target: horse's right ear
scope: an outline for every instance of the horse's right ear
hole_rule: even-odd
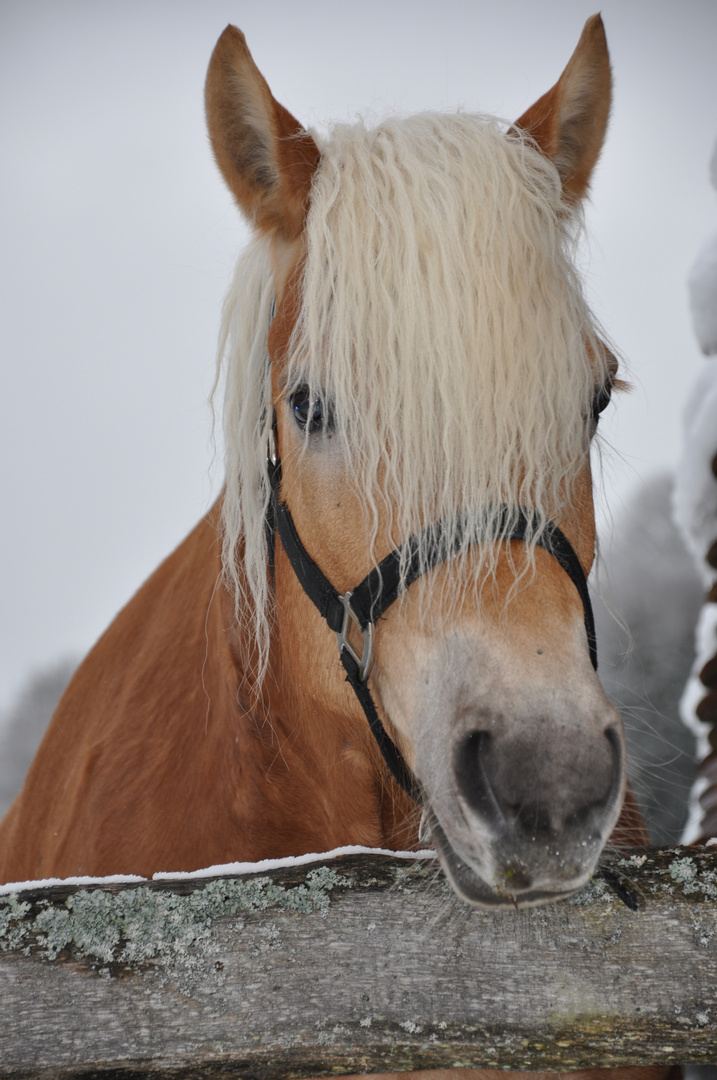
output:
[[[292,241],[298,236],[304,225],[312,177],[319,160],[319,151],[313,139],[290,113],[275,100],[266,82],[253,61],[242,32],[229,24],[219,39],[210,60],[205,87],[205,106],[210,139],[217,163],[240,208],[258,230]]]

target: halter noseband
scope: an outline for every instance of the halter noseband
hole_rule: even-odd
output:
[[[288,506],[280,500],[281,463],[275,451],[272,431],[268,464],[268,476],[271,492],[266,523],[270,568],[273,577],[276,534],[303,589],[337,637],[340,658],[346,672],[346,678],[357,696],[388,769],[399,784],[417,803],[422,804],[420,787],[400,752],[383,727],[367,684],[372,662],[374,625],[387,608],[424,572],[458,552],[462,543],[460,534],[456,535],[450,551],[441,541],[445,530],[440,522],[407,540],[378,563],[355,588],[341,596],[306,550],[299,537]],[[583,605],[586,634],[592,666],[597,670],[597,654],[594,621],[585,573],[571,543],[556,525],[549,523],[536,541],[556,559],[575,585]],[[525,541],[532,524],[532,514],[518,506],[516,522],[502,539]],[[363,636],[363,649],[360,657],[347,639],[351,623]],[[420,554],[423,538],[429,539],[427,557]],[[506,520],[511,511],[507,505],[502,509]],[[401,567],[404,562],[408,568],[402,575]]]

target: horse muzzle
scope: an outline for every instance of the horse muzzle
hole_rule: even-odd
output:
[[[604,846],[619,816],[625,789],[625,757],[623,729],[618,715],[605,701],[605,708],[570,723],[561,717],[562,707],[529,723],[480,709],[461,717],[448,740],[451,749],[442,755],[431,738],[418,741],[417,770],[424,794],[426,822],[446,873],[459,895],[478,906],[509,907],[541,904],[567,896],[584,886],[594,872]],[[429,758],[424,757],[425,742],[434,743]]]

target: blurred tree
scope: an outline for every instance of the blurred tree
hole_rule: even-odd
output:
[[[695,775],[694,736],[679,720],[679,702],[694,659],[694,628],[703,598],[703,588],[693,561],[672,519],[672,477],[662,474],[646,484],[616,524],[612,543],[605,544],[594,597],[601,683],[623,717],[627,736],[630,778],[644,814],[653,844],[678,843],[687,812],[689,790]]]
[[[26,774],[56,706],[76,666],[76,661],[65,659],[30,676],[9,713],[5,718],[0,735],[0,817],[2,817],[21,788]]]

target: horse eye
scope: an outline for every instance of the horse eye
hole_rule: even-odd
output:
[[[612,380],[608,379],[604,384],[597,389],[592,401],[592,417],[597,424],[600,415],[608,405],[611,399],[612,389]]]
[[[299,427],[308,434],[312,434],[324,427],[332,427],[330,416],[325,419],[324,406],[320,398],[312,398],[307,386],[302,386],[290,394],[289,401],[291,410]]]

